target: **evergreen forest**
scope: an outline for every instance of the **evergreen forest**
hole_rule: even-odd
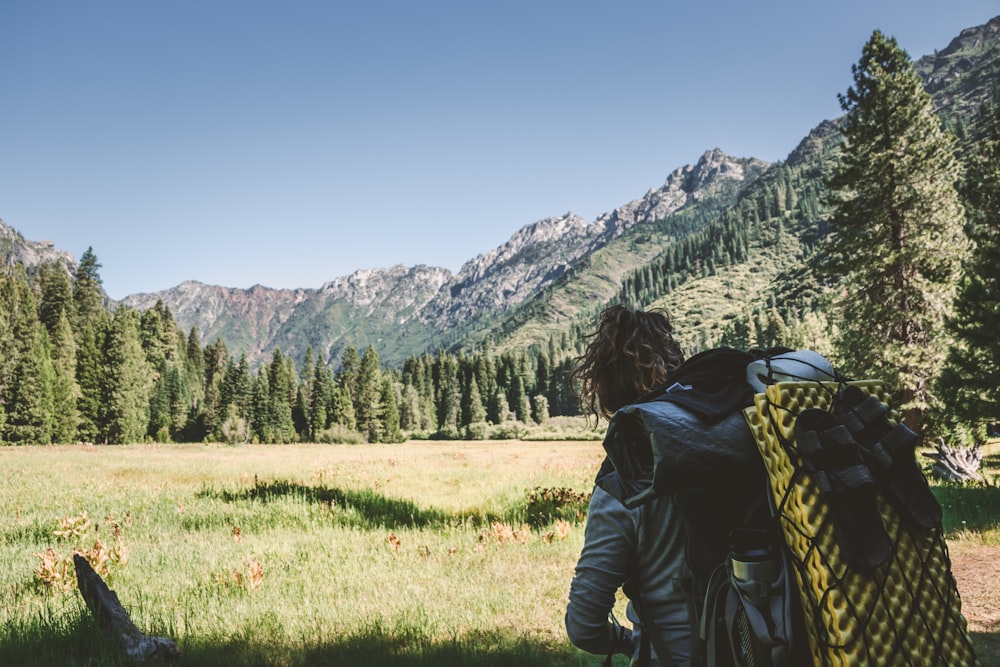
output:
[[[7,267],[0,275],[0,441],[8,444],[172,442],[400,442],[407,438],[477,439],[518,437],[530,425],[581,413],[568,379],[597,313],[611,303],[668,309],[689,354],[720,345],[741,349],[812,348],[860,375],[886,377],[907,417],[939,437],[978,442],[1000,419],[1000,347],[996,335],[1000,311],[1000,102],[995,95],[963,115],[936,110],[904,50],[876,30],[853,70],[854,84],[840,99],[845,116],[805,141],[796,159],[772,166],[742,190],[643,227],[624,241],[629,255],[649,258],[626,273],[605,300],[589,301],[569,323],[544,324],[555,303],[604,267],[600,252],[583,259],[485,333],[457,332],[440,347],[406,357],[398,367],[384,367],[374,346],[346,346],[335,359],[320,359],[311,348],[296,359],[279,350],[252,369],[245,353],[228,349],[222,339],[204,342],[195,328],[183,331],[162,301],[147,310],[107,307],[96,255],[88,248],[73,273],[60,263]]]

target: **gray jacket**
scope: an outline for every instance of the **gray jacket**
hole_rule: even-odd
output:
[[[689,666],[692,642],[691,605],[684,588],[692,581],[685,560],[685,534],[672,497],[656,498],[637,508],[629,509],[604,489],[595,487],[589,508],[585,532],[585,541],[570,588],[565,623],[570,641],[580,649],[596,654],[610,654],[615,648],[615,631],[608,617],[614,605],[616,593],[634,573],[638,582],[642,627],[630,601],[627,613],[633,624],[637,658],[641,631],[657,632],[671,651],[674,666],[685,667]],[[661,665],[652,650],[652,665]]]

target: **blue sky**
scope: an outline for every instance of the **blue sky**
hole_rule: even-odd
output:
[[[782,160],[816,124],[840,114],[836,95],[851,86],[850,70],[874,28],[895,37],[914,59],[945,47],[960,31],[1000,15],[1000,1],[849,0],[835,3],[635,0],[260,2],[251,0],[91,1],[1,0],[0,16],[0,218],[32,241],[48,240],[77,257],[93,246],[109,296],[164,290],[189,279],[231,287],[314,287],[359,269],[424,264],[459,270],[464,262],[497,246],[526,224],[570,211],[590,220],[661,185],[670,172],[715,147],[737,156]]]

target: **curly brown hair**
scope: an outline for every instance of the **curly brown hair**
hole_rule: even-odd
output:
[[[582,410],[597,417],[611,418],[615,411],[631,402],[642,394],[665,383],[670,374],[684,362],[683,352],[672,336],[672,328],[667,313],[659,309],[647,311],[635,310],[616,304],[604,310],[599,317],[595,331],[585,337],[591,339],[583,355],[576,358],[577,365],[570,376],[571,389],[578,395]]]

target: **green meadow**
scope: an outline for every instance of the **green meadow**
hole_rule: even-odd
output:
[[[265,446],[177,445],[0,447],[0,665],[125,665],[116,645],[102,638],[77,589],[70,557],[74,550],[88,554],[143,633],[175,639],[181,650],[180,665],[601,665],[602,658],[577,652],[564,637],[563,618],[569,582],[582,544],[585,506],[602,451],[600,442],[410,442],[400,445],[269,445]],[[945,509],[949,542],[959,547],[1000,544],[1000,503],[993,488],[936,487]],[[977,636],[976,642],[996,639],[994,633]]]
[[[566,642],[562,621],[569,581],[581,546],[587,494],[602,453],[600,442],[494,442],[347,446],[294,445],[276,446],[141,445],[116,447],[29,447],[0,449],[0,509],[5,518],[0,541],[0,665],[124,665],[114,646],[102,641],[76,587],[70,555],[74,549],[105,557],[105,578],[142,632],[177,640],[184,665],[456,664],[535,665],[600,664],[600,660],[578,653]]]

